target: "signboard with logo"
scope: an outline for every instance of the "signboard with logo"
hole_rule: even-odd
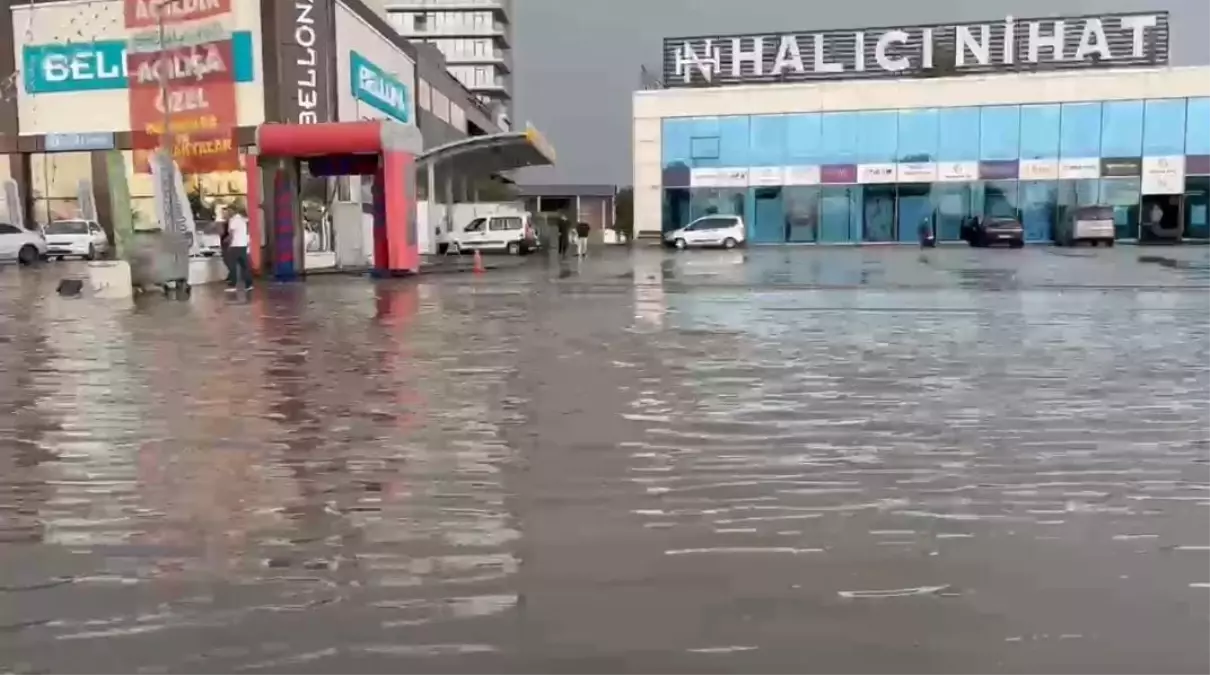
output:
[[[796,165],[786,167],[784,173],[786,186],[809,186],[821,184],[821,173],[819,165]]]
[[[1141,158],[1101,158],[1100,171],[1102,177],[1136,177],[1140,176],[1142,162]]]
[[[353,98],[374,108],[394,120],[405,123],[410,122],[411,94],[407,85],[382,69],[355,51],[350,51],[350,65],[351,73],[350,82]]]
[[[665,38],[663,48],[663,82],[666,87],[692,87],[880,77],[939,76],[1003,72],[1030,72],[1038,70],[1113,68],[1127,66],[1157,66],[1167,64],[1169,56],[1168,13],[1163,11],[1054,18],[1012,19],[944,25],[922,25],[874,29]]]
[[[708,167],[706,168],[693,168],[690,172],[690,187],[721,188],[748,187],[749,181],[748,168],[718,168]]]
[[[781,186],[785,184],[786,173],[784,167],[751,167],[749,170],[749,184],[754,187],[771,186]]]
[[[335,120],[335,105],[332,99],[331,63],[335,63],[333,17],[334,7],[333,0],[296,0],[290,3],[283,3],[276,10],[275,42],[279,47],[278,55],[280,74],[281,100],[280,121],[288,123],[311,124]]]
[[[978,180],[979,176],[979,162],[943,162],[938,164],[937,182],[969,182]]]
[[[121,90],[128,88],[127,55],[129,44],[127,40],[100,40],[88,43],[27,45],[22,48],[22,79],[26,94],[48,94],[93,91]],[[255,63],[252,33],[245,31],[239,31],[230,35],[232,76],[236,82],[246,83],[255,81]]]
[[[1142,175],[1141,192],[1146,195],[1179,195],[1185,193],[1185,157],[1181,155],[1175,156],[1149,157],[1143,157],[1141,168]]]
[[[76,152],[113,149],[116,145],[113,132],[89,132],[87,133],[68,133],[46,134],[44,148],[46,152]]]
[[[1096,179],[1100,177],[1100,158],[1064,158],[1059,160],[1059,178],[1065,180],[1079,180]]]
[[[1056,180],[1059,176],[1059,163],[1057,159],[1022,159],[1019,164],[1019,175],[1020,180],[1029,181],[1037,181]]]
[[[930,183],[936,181],[938,173],[936,164],[928,162],[911,162],[907,163],[899,163],[896,168],[897,181],[903,183]]]
[[[162,19],[164,30],[157,36],[136,37],[126,57],[126,68],[129,86],[130,127],[134,133],[134,169],[145,174],[154,168],[147,154],[162,145],[165,133],[171,136],[172,155],[182,172],[190,174],[237,170],[241,167],[238,150],[232,131],[238,124],[237,98],[233,64],[235,54],[234,45],[222,14],[230,12],[230,0],[153,0],[147,8],[148,0],[125,0],[127,30],[145,28],[148,15],[152,26]]]
[[[857,182],[864,184],[873,184],[894,183],[896,180],[896,165],[892,163],[882,163],[878,164],[861,164],[857,166]]]

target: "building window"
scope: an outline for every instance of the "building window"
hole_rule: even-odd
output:
[[[860,238],[854,235],[859,232],[861,223],[861,188],[845,186],[823,186],[820,192],[820,210],[818,234],[818,241],[822,243],[838,243],[855,241]]]
[[[1190,98],[1188,102],[1188,109],[1186,119],[1186,130],[1185,155],[1210,155],[1210,98]]]
[[[1020,106],[989,106],[981,109],[980,134],[980,160],[1003,161],[1018,159],[1020,144]]]
[[[1020,108],[1020,159],[1051,159],[1059,157],[1061,110],[1060,105],[1027,105]]]
[[[424,79],[418,77],[417,98],[417,105],[422,109],[431,111],[431,85]]]
[[[854,113],[823,113],[821,117],[821,145],[820,152],[822,164],[856,164],[857,149],[858,115]]]
[[[1060,148],[1061,158],[1095,158],[1100,156],[1101,146],[1100,137],[1102,113],[1101,102],[1092,103],[1074,103],[1062,104],[1060,137]]]
[[[787,140],[787,117],[779,115],[769,115],[765,116],[753,116],[750,121],[749,164],[753,166],[781,166],[786,164]]]
[[[1164,156],[1184,154],[1186,130],[1186,113],[1187,101],[1183,99],[1148,100],[1145,105],[1144,120],[1143,154],[1147,156]]]
[[[980,135],[981,131],[980,112],[978,108],[949,108],[939,110],[939,129],[938,160],[953,162],[978,160],[980,151]]]
[[[814,165],[820,163],[821,149],[821,115],[814,113],[792,115],[786,116],[787,155],[787,164],[792,165]]]
[[[428,31],[429,19],[431,15],[422,14],[415,14],[413,21],[413,30],[420,32]]]
[[[936,158],[938,151],[939,130],[938,125],[938,111],[934,109],[920,109],[918,110],[906,110],[898,112],[898,152],[897,161],[902,162],[933,162]]]
[[[1103,103],[1102,110],[1101,138],[1102,142],[1101,157],[1138,157],[1142,155],[1143,122],[1144,118],[1144,103],[1140,101],[1115,101]]]
[[[857,163],[890,163],[896,161],[898,138],[898,114],[893,111],[875,111],[858,113],[855,120],[857,131]]]
[[[1115,236],[1119,239],[1134,239],[1138,237],[1139,225],[1139,204],[1141,197],[1141,178],[1109,178],[1100,180],[1099,199],[1099,204],[1113,207],[1115,230]]]

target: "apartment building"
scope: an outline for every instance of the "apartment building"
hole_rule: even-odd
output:
[[[512,74],[512,0],[377,0],[390,22],[401,35],[414,42],[428,43],[438,48],[446,58],[449,72],[495,112],[498,124],[506,129],[511,126]]]

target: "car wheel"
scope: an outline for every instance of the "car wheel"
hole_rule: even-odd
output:
[[[506,251],[510,255],[519,255],[521,251],[520,247],[520,243],[515,241],[508,243]]]
[[[1104,244],[1108,247],[1114,247],[1116,241],[1112,240],[1106,240]]]
[[[729,237],[723,240],[723,248],[729,250],[734,248],[738,245],[735,239]]]
[[[1024,241],[1020,240],[1014,240],[1010,243],[1010,247],[1014,249],[1020,249],[1024,247]]]
[[[674,243],[674,247],[678,250],[685,250],[687,247],[687,242],[682,238],[677,238]]]
[[[18,257],[18,262],[22,265],[29,266],[39,261],[40,256],[36,247],[27,243],[19,250]]]

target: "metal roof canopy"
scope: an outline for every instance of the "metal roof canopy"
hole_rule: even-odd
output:
[[[530,166],[554,165],[556,158],[554,149],[537,130],[528,125],[526,130],[471,137],[442,145],[416,156],[417,169],[426,169],[431,165],[438,176],[461,176],[469,178],[488,177],[503,172]]]

